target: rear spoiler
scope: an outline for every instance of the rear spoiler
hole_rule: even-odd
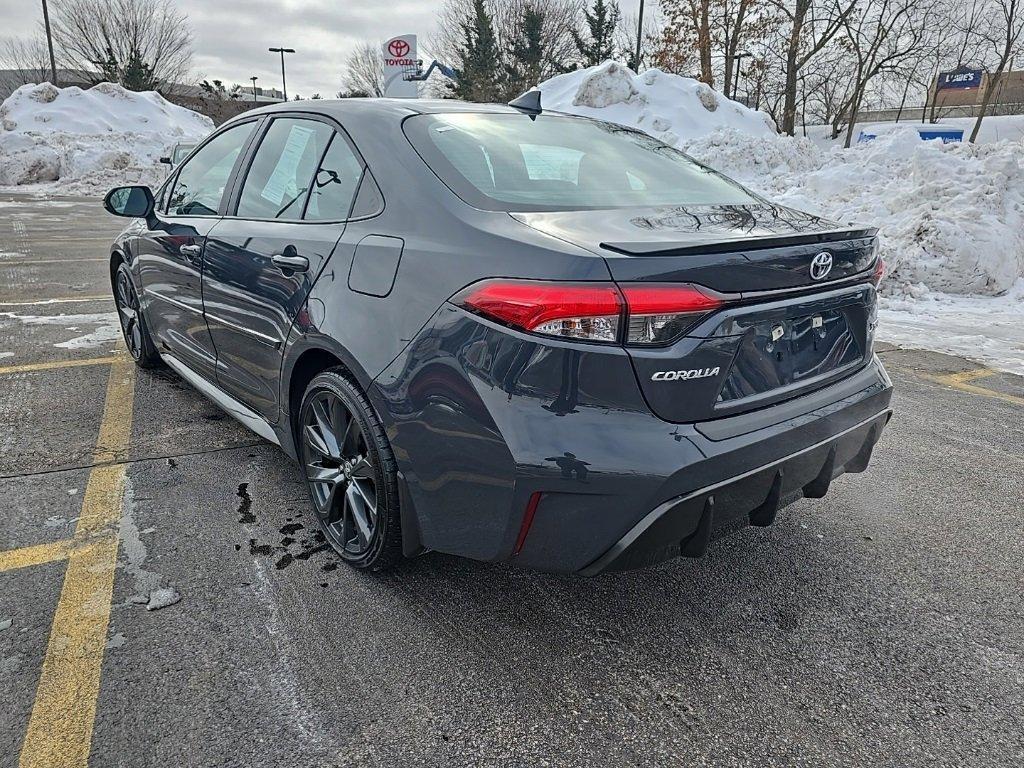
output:
[[[669,256],[693,254],[708,254],[773,248],[871,238],[877,236],[877,228],[858,228],[817,232],[808,234],[796,234],[759,236],[749,239],[739,238],[723,241],[720,237],[701,243],[694,243],[693,238],[674,243],[667,240],[627,242],[600,242],[600,248],[626,255],[655,256]]]

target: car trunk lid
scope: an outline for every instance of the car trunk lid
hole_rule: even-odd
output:
[[[871,268],[875,229],[845,226],[781,206],[760,204],[741,206],[699,206],[635,209],[612,209],[512,214],[516,219],[547,234],[588,249],[605,257],[614,279],[622,281],[691,282],[725,293],[759,292],[802,287],[846,278]],[[827,252],[832,266],[824,277],[814,280],[809,269],[813,258]]]
[[[876,294],[870,279],[875,258],[875,229],[846,227],[779,206],[759,205],[516,214],[525,224],[603,255],[613,278],[624,289],[631,284],[692,284],[718,292],[724,304],[685,331],[685,335],[661,346],[628,346],[638,382],[653,412],[672,422],[699,422],[758,409],[818,389],[854,373],[870,359],[873,338]],[[812,266],[822,253],[830,268],[813,271]]]

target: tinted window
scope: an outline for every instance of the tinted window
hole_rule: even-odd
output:
[[[562,210],[651,206],[750,204],[758,201],[743,188],[665,144],[640,132],[598,121],[550,115],[535,117],[513,114],[458,113],[414,116],[404,123],[409,139],[439,177],[468,203],[481,208],[497,210]]]
[[[182,167],[176,178],[173,191],[169,198],[168,215],[212,216],[217,215],[222,196],[233,166],[254,128],[255,123],[250,122],[229,129],[212,139],[204,146]]]
[[[352,201],[362,173],[362,165],[345,140],[336,133],[317,172],[305,216],[306,220],[319,220],[334,221],[344,219],[348,217]]]
[[[238,217],[269,219],[300,219],[308,190],[316,167],[333,133],[329,126],[319,121],[289,118],[275,119],[261,142],[244,182],[237,210]]]

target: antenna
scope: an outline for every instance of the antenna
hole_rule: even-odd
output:
[[[508,105],[523,112],[534,116],[542,112],[541,99],[541,90],[534,88],[510,101]]]

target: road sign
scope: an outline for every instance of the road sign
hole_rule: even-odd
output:
[[[416,35],[410,34],[395,37],[385,42],[382,47],[384,82],[384,93],[386,97],[401,98],[416,98],[418,94],[418,84],[414,81],[406,80],[404,75],[417,66],[417,48]]]

